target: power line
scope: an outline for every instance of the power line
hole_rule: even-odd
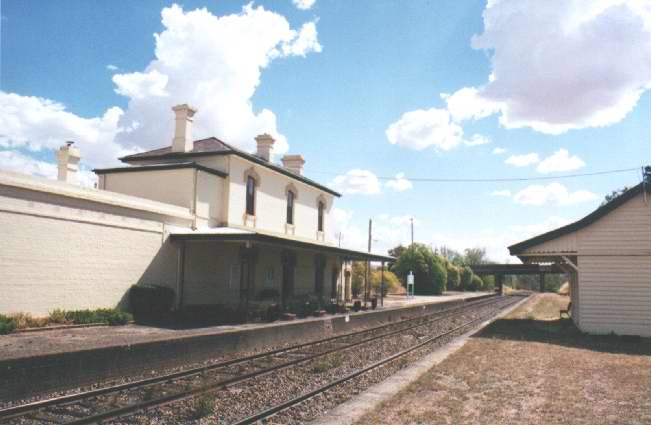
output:
[[[583,173],[562,175],[519,178],[518,177],[496,178],[448,178],[426,177],[411,177],[405,176],[404,179],[414,182],[439,182],[443,183],[462,182],[472,183],[475,182],[505,182],[528,181],[538,181],[562,179],[583,177],[612,174],[636,171],[640,171],[640,167],[633,167],[631,168],[619,169],[600,171],[589,173]],[[341,175],[346,173],[339,173],[316,171],[312,172],[316,174],[333,175]],[[378,180],[395,180],[397,177],[376,176]]]

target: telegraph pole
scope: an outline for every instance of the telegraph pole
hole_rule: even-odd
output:
[[[411,228],[411,245],[413,245],[414,241],[414,231],[413,216],[410,220]]]
[[[366,306],[367,304],[369,288],[369,277],[370,267],[370,263],[367,259],[366,264],[366,270],[364,290],[364,305]],[[372,241],[372,219],[369,219],[368,236],[368,252],[371,253]]]

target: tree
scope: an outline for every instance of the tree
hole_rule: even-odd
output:
[[[365,271],[365,262],[355,261],[352,263],[351,284],[351,289],[353,297],[359,296],[363,291],[364,287]]]
[[[394,267],[393,271],[405,282],[410,271],[414,273],[415,283],[414,292],[417,294],[441,294],[445,289],[447,281],[447,269],[445,265],[445,260],[432,252],[431,248],[425,245],[414,243],[407,248],[399,257]]]
[[[625,192],[630,189],[628,186],[624,186],[624,187],[618,190],[614,190],[609,194],[606,195],[603,202],[601,203],[601,207],[602,206],[610,202],[621,195]]]
[[[459,267],[455,266],[452,262],[448,261],[446,265],[447,265],[447,290],[460,290],[461,279],[461,275]]]
[[[472,291],[479,291],[482,289],[484,285],[482,279],[477,275],[473,274],[471,278],[471,281],[469,290]]]
[[[393,257],[397,259],[405,252],[407,248],[400,244],[400,245],[388,250],[388,254]],[[395,262],[389,264],[388,269],[393,272],[395,267]],[[404,281],[403,284],[407,284]]]
[[[464,266],[461,271],[461,290],[470,290],[472,284],[472,280],[473,272],[471,268],[467,266]]]
[[[388,293],[399,293],[405,291],[399,279],[393,272],[385,270],[383,278],[384,278],[384,283],[385,295]],[[381,291],[382,274],[381,270],[376,270],[372,271],[370,280],[372,289],[373,289],[374,293],[379,295]]]
[[[441,246],[439,251],[440,251],[441,256],[448,260],[450,262],[457,265],[462,263],[463,259],[463,255],[457,251],[453,249],[446,246]]]
[[[486,248],[476,247],[474,248],[468,248],[464,250],[463,264],[471,266],[474,265],[486,264],[489,261],[486,257]]]

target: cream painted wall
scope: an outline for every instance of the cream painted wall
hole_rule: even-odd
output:
[[[239,269],[240,265],[239,254],[239,245],[234,243],[223,243],[194,241],[186,243],[183,300],[184,306],[195,305],[238,303],[239,299],[240,284],[239,279]]]
[[[175,288],[177,276],[177,249],[167,240],[166,223],[189,226],[192,220],[185,215],[166,216],[140,209],[132,209],[90,200],[94,193],[103,200],[106,194],[99,191],[70,188],[88,199],[82,199],[7,185],[0,183],[0,280],[4,294],[0,298],[0,313],[26,312],[39,317],[56,308],[77,309],[124,306],[126,293],[131,285],[141,283],[154,283]],[[128,206],[132,199],[115,194],[111,200]],[[57,189],[58,182],[42,183]],[[151,204],[162,210],[167,207]]]
[[[129,172],[105,174],[103,180],[103,189],[108,191],[130,195],[152,200],[171,204],[190,209],[192,208],[194,174],[195,170],[190,168],[185,169],[167,170],[154,170],[138,172]]]
[[[202,224],[211,227],[216,227],[225,224],[226,220],[226,205],[224,201],[224,193],[225,179],[221,177],[198,170],[197,173],[197,196],[196,211],[198,219],[202,221],[198,225],[200,228]]]
[[[252,169],[258,174],[260,182],[257,189],[255,227],[262,230],[284,234],[286,233],[286,199],[285,190],[291,182],[296,188],[298,193],[295,203],[294,230],[293,236],[317,241],[317,199],[322,195],[326,201],[326,211],[324,217],[324,226],[325,234],[329,233],[330,219],[330,212],[333,202],[333,196],[308,185],[238,157],[232,156],[230,160],[229,175],[229,190],[228,223],[240,226],[245,225],[244,219],[246,190],[244,176],[246,171]]]

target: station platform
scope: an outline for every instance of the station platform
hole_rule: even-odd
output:
[[[492,295],[494,293],[476,292],[472,293],[449,293],[439,296],[416,296],[412,298],[390,295],[384,299],[384,305],[372,310],[302,319],[287,322],[257,323],[177,329],[138,325],[62,329],[5,335],[0,336],[0,401],[21,399],[39,393],[62,390],[126,376],[199,362],[236,352],[258,350],[290,343],[309,341],[433,312],[475,299]]]

